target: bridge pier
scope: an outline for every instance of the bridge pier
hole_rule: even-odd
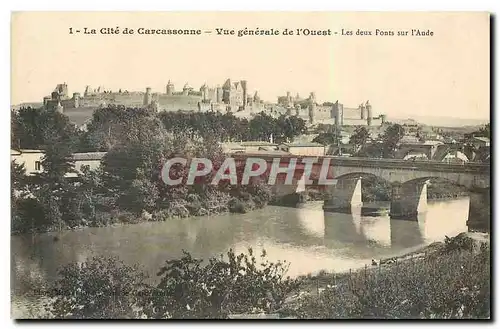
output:
[[[490,230],[491,213],[490,210],[490,188],[485,188],[483,189],[475,189],[469,193],[470,197],[468,220],[467,224],[469,231],[484,231],[489,232]]]
[[[343,179],[337,180],[337,183],[330,188],[331,198],[325,201],[323,208],[325,211],[346,213],[352,213],[352,208],[361,208],[362,204],[361,177],[351,179]]]
[[[427,190],[428,180],[423,183],[417,184],[408,184],[408,186],[403,185],[397,186],[393,186],[392,191],[392,198],[390,208],[390,219],[417,219],[417,215],[427,211]]]
[[[298,188],[297,183],[289,185],[283,184],[277,184],[272,187],[272,193],[277,199],[281,205],[290,206],[294,207],[301,204],[307,202],[307,193],[305,188]]]

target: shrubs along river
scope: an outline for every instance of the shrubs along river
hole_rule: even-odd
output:
[[[465,232],[453,238],[447,238],[444,243],[436,243],[422,250],[398,259],[389,259],[354,272],[292,278],[286,277],[288,262],[268,262],[265,251],[257,255],[251,248],[246,254],[235,254],[231,249],[226,255],[205,260],[196,259],[186,252],[183,257],[168,261],[158,271],[159,283],[155,285],[148,284],[147,275],[142,272],[139,266],[128,266],[114,258],[95,258],[85,262],[61,267],[59,278],[53,286],[47,287],[44,317],[53,318],[93,319],[112,318],[175,319],[227,318],[237,315],[261,314],[281,318],[332,319],[373,318],[396,319],[462,319],[466,318],[485,319],[490,318],[490,251],[488,238],[478,239]]]

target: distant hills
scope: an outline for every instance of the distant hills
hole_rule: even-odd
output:
[[[435,116],[424,116],[412,115],[408,117],[387,116],[387,121],[401,121],[405,120],[412,119],[421,124],[432,126],[449,127],[459,127],[472,126],[485,125],[491,121],[487,119],[471,119],[455,117]]]

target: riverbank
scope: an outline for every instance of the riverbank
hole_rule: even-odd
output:
[[[185,199],[178,199],[147,208],[140,207],[136,210],[132,211],[116,206],[110,207],[104,199],[99,202],[87,205],[88,210],[63,213],[55,210],[47,211],[40,202],[32,198],[15,200],[11,218],[11,235],[18,235],[26,233],[32,233],[55,232],[69,230],[76,230],[87,227],[106,227],[118,224],[132,224],[150,221],[154,222],[180,218],[221,215],[227,213],[243,214],[264,208],[268,205],[294,207],[305,200],[310,201],[322,201],[331,198],[328,192],[314,189],[308,190],[305,198],[297,193],[281,197],[272,196],[268,187],[258,186],[248,191],[238,191],[232,194],[216,191],[209,195],[202,196],[189,193]],[[388,214],[391,202],[387,200],[387,189],[383,194],[379,191],[375,193],[368,188],[374,187],[370,186],[363,188],[364,216],[383,216]],[[440,190],[439,194],[429,191],[429,201],[444,201],[464,197],[460,195],[451,194]],[[384,206],[380,206],[383,202]]]
[[[356,289],[365,289],[366,285],[370,289],[377,291],[382,287],[392,282],[396,282],[401,290],[408,289],[412,290],[412,284],[416,282],[423,277],[416,269],[424,269],[424,271],[431,272],[429,276],[431,278],[430,282],[423,282],[421,286],[447,285],[448,283],[441,280],[448,280],[449,271],[457,271],[459,279],[464,277],[456,267],[464,266],[465,267],[469,264],[475,264],[473,268],[475,272],[482,273],[483,266],[489,266],[487,261],[481,261],[480,266],[477,266],[477,260],[466,252],[470,250],[467,240],[457,237],[440,242],[434,243],[426,247],[413,250],[410,252],[389,258],[376,259],[377,265],[364,267],[364,264],[360,264],[360,269],[338,273],[328,273],[323,271],[316,275],[297,277],[292,282],[293,289],[286,294],[283,302],[283,297],[276,297],[275,293],[281,290],[274,291],[271,287],[272,294],[280,304],[279,309],[271,308],[270,313],[274,316],[278,315],[283,318],[326,318],[337,317],[338,310],[331,314],[330,311],[323,309],[321,314],[313,313],[317,308],[314,303],[324,302],[329,303],[332,296],[328,295],[333,293],[347,296],[349,299],[340,301],[335,300],[335,305],[340,305],[340,307],[345,307],[347,302],[357,302],[356,296],[352,296],[353,292],[349,290],[353,285],[359,287]],[[42,315],[44,310],[42,300],[37,298],[29,300],[25,298],[17,298],[17,305],[15,299],[13,299],[13,313],[18,317],[38,317]],[[72,289],[73,285],[72,280],[77,278],[86,282],[91,282],[105,278],[109,275],[117,275],[118,281],[109,284],[125,284],[125,282],[119,273],[148,273],[146,272],[124,272],[119,268],[112,265],[100,274],[92,272],[85,276],[83,273],[72,275],[67,277],[68,282],[65,289]],[[259,290],[262,294],[259,277],[252,276],[248,277],[245,276],[240,278],[247,284],[250,291],[259,287],[258,292]],[[462,236],[471,237],[475,237],[476,240],[489,243],[489,236],[485,234],[471,233],[463,233]],[[191,274],[212,272],[214,269],[204,263],[202,268],[196,271]],[[357,318],[361,316],[350,309],[347,317],[352,318]],[[106,244],[106,255],[116,253],[113,249],[109,250],[109,244]],[[157,258],[149,251],[147,257],[141,256],[137,259]],[[153,274],[157,272],[158,261],[153,261],[155,265],[151,267]],[[282,258],[290,260],[292,265],[297,263],[297,259],[289,257]],[[94,245],[96,242],[94,234],[86,234],[85,237],[94,236],[90,240]],[[230,288],[225,286],[226,291],[238,290],[239,286]],[[203,286],[205,280],[203,277],[198,277],[199,283]],[[244,313],[253,313],[253,308],[243,310]],[[277,287],[282,286],[282,279],[275,282]],[[88,265],[94,264],[90,257],[86,259]],[[230,217],[223,225],[218,227],[227,227],[227,223],[231,222]],[[147,235],[150,242],[154,241],[153,236]],[[178,256],[166,259],[179,260]],[[113,235],[117,241],[121,240],[119,236]],[[166,238],[159,231],[162,241]],[[131,291],[140,287],[126,288]],[[112,301],[104,300],[100,300],[100,302],[107,303]],[[432,279],[432,271],[437,271],[438,275],[434,274]],[[92,291],[87,291],[89,297],[92,296]],[[122,245],[121,250],[126,249],[126,245]],[[78,263],[85,260],[79,257]],[[85,241],[80,241],[86,245],[90,245]],[[475,254],[481,245],[477,245]],[[442,265],[446,269],[440,272]],[[188,312],[180,316],[189,316]],[[28,275],[32,276],[32,268],[31,269]],[[216,270],[212,275],[219,275]],[[460,251],[458,255],[452,251]],[[72,295],[68,291],[63,294]],[[139,295],[141,301],[144,295]],[[451,265],[449,259],[454,260]],[[140,265],[147,265],[144,261]],[[63,266],[63,261],[58,265]],[[139,281],[140,285],[145,281]],[[41,286],[40,284],[30,286]],[[178,221],[179,224],[185,221]],[[179,235],[180,231],[174,234]],[[322,267],[315,267],[319,270]],[[155,283],[151,282],[154,288]],[[386,317],[384,314],[379,317]],[[153,231],[158,232],[158,228]],[[162,249],[162,245],[157,247]],[[456,283],[450,281],[452,285]],[[390,289],[395,289],[391,285]],[[243,289],[240,293],[247,290]],[[266,298],[270,297],[264,294]],[[70,239],[74,240],[75,236]],[[73,251],[78,254],[77,250]],[[88,286],[89,290],[92,285]],[[140,232],[137,236],[141,236]],[[254,256],[258,257],[258,253]],[[101,278],[101,274],[105,277]],[[401,276],[405,280],[401,280]],[[439,279],[442,275],[443,279]],[[242,295],[242,299],[246,298]],[[481,277],[484,278],[485,274]]]
[[[14,236],[25,234],[46,233],[52,233],[70,231],[76,231],[92,227],[96,228],[101,227],[115,227],[125,225],[136,224],[146,222],[159,222],[177,219],[193,218],[229,214],[244,214],[256,210],[265,208],[268,204],[267,200],[263,200],[257,196],[246,196],[243,198],[229,198],[223,203],[205,202],[209,204],[205,206],[200,202],[192,201],[186,204],[180,203],[174,204],[169,208],[165,208],[150,212],[144,210],[139,214],[127,211],[117,210],[96,213],[93,219],[82,219],[80,224],[66,225],[54,225],[41,227],[29,226],[11,225],[11,235]],[[23,227],[19,230],[17,227]]]
[[[437,242],[406,254],[373,262],[373,265],[347,272],[335,273],[320,272],[319,274],[301,277],[298,292],[288,297],[280,311],[281,317],[308,318],[481,318],[490,318],[490,246],[489,233],[464,233],[452,238],[446,238],[441,242]]]

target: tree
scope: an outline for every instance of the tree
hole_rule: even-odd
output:
[[[478,137],[484,137],[491,138],[490,125],[490,123],[489,123],[482,127],[477,131],[472,133],[473,136]]]
[[[337,129],[337,127],[333,125],[329,125],[326,132],[322,132],[317,136],[313,139],[313,142],[322,144],[323,145],[336,145],[341,143],[341,130]]]
[[[356,156],[360,157],[375,158],[383,158],[384,156],[384,146],[382,142],[373,142],[375,143],[370,143],[361,148],[356,155]]]
[[[357,126],[359,127],[356,127],[354,132],[350,137],[349,143],[355,145],[356,147],[356,151],[357,151],[364,146],[370,138],[370,133],[366,127],[362,126]]]
[[[21,149],[21,148],[30,149],[40,149],[43,144],[43,127],[40,123],[43,110],[29,107],[26,108],[22,108],[18,111],[11,111],[11,147]]]
[[[24,164],[19,164],[15,161],[11,161],[11,194],[13,195],[15,190],[16,191],[22,191],[24,188],[26,184],[26,170]]]
[[[70,264],[59,269],[59,276],[53,288],[49,290],[48,294],[51,299],[46,306],[47,311],[56,319],[113,319],[136,318],[136,308],[145,295],[144,291],[148,291],[149,287],[144,282],[147,277],[135,266],[128,266],[115,258],[96,257],[80,264],[76,263]]]
[[[156,182],[160,181],[160,176],[162,164],[174,147],[173,136],[165,131],[160,120],[154,116],[142,116],[133,121],[129,121],[124,127],[125,128],[120,141],[115,144],[108,152],[102,160],[102,166],[104,174],[104,185],[111,191],[121,192],[129,190],[133,181],[137,179],[141,180],[143,179]],[[182,135],[176,137],[180,139]]]
[[[221,256],[211,258],[203,265],[202,260],[193,258],[189,253],[185,252],[183,258],[167,261],[165,266],[161,268],[158,274],[161,279],[144,309],[149,318],[197,318],[225,318],[229,314],[253,311],[262,312],[271,312],[281,308],[285,298],[290,292],[298,287],[297,281],[284,276],[288,269],[288,264],[281,262],[268,262],[264,250],[259,260],[253,253],[251,248],[247,254],[237,254],[231,249],[227,254],[227,260]]]
[[[92,120],[87,126],[87,131],[85,137],[89,148],[101,151],[106,151],[134,135],[131,129],[139,129],[143,119],[148,118],[156,117],[155,112],[150,109],[144,108],[126,108],[123,106],[117,106],[111,105],[105,108],[97,109],[93,114]]]
[[[276,131],[275,127],[276,123],[275,119],[271,116],[270,116],[263,112],[261,112],[255,116],[251,121],[250,119],[249,126],[250,136],[252,140],[269,141],[271,135]]]
[[[385,158],[390,158],[394,157],[394,155],[401,140],[405,135],[405,129],[401,125],[397,124],[393,124],[388,127],[387,128],[381,138],[383,142],[383,154]]]
[[[276,126],[273,134],[278,142],[288,142],[292,141],[294,137],[298,136],[305,133],[307,128],[306,127],[306,122],[301,118],[295,116],[291,116],[281,115],[275,120]]]
[[[26,179],[26,172],[24,164],[18,164],[14,161],[11,161],[11,224],[12,230],[20,229],[24,228],[21,222],[22,220],[19,215],[18,203],[21,198],[22,200]]]

